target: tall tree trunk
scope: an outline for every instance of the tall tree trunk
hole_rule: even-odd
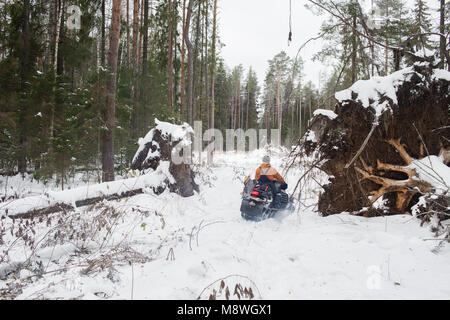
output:
[[[147,75],[148,71],[148,40],[149,18],[149,0],[144,0],[143,7],[143,28],[142,26],[143,33],[143,37],[142,60],[142,85],[141,83],[142,90],[140,90],[141,98],[144,107],[142,111],[143,125],[146,126],[149,124],[148,107],[147,108],[148,95],[147,91],[148,85],[148,79]]]
[[[7,46],[6,41],[7,41],[6,37],[2,37],[2,53],[1,51],[2,56],[2,60],[5,59],[5,58],[7,54]],[[3,32],[5,32],[5,28],[8,24],[7,12],[3,11],[2,21],[3,27]],[[49,47],[46,59],[48,61],[50,61],[50,52],[51,50],[50,45]],[[52,21],[52,16],[50,13],[50,21]],[[51,7],[50,10],[52,10]]]
[[[142,72],[144,77],[144,81],[145,81],[145,77],[147,73],[148,43],[148,1],[150,0],[144,0],[144,4],[143,29],[143,42],[142,63]]]
[[[375,76],[374,75],[375,63],[374,44],[373,41],[370,41],[371,59],[371,77]],[[374,8],[374,4],[373,1],[375,0],[371,0],[371,18],[373,21],[373,15],[374,11],[373,6]]]
[[[299,137],[303,136],[302,135],[302,101],[302,94],[301,79],[299,82]]]
[[[188,120],[189,124],[193,125],[193,80],[194,76],[193,72],[194,72],[193,68],[194,64],[193,49],[192,43],[190,40],[190,25],[192,13],[193,8],[194,0],[189,0],[186,17],[186,22],[184,30],[186,47],[188,51],[188,110]]]
[[[138,44],[139,46],[138,39],[138,29],[139,23],[138,25],[139,15],[139,0],[134,0],[133,13],[133,34],[132,59],[134,75],[138,74],[137,73],[138,49]]]
[[[54,26],[55,30],[54,47],[54,52],[52,62],[52,68],[54,73],[58,72],[57,71],[58,53],[59,49],[60,35],[61,29],[60,24],[62,20],[63,14],[63,3],[60,2],[60,7],[57,15],[58,17],[56,21]],[[56,3],[56,7],[58,11],[58,6]]]
[[[313,114],[312,111],[312,91],[309,96],[309,119],[311,119]]]
[[[269,118],[269,114],[270,110],[266,110],[265,112],[266,118],[265,116],[266,129],[269,130],[269,124],[268,120]]]
[[[138,90],[137,86],[138,58],[138,48],[139,44],[138,39],[138,34],[139,6],[139,0],[133,0],[133,19],[132,42],[132,47],[131,60],[133,76],[131,82],[131,92],[132,108],[130,116],[130,122],[129,126],[130,134],[132,140],[136,140],[138,135],[138,112],[137,107]]]
[[[52,22],[51,40],[50,47],[51,51],[50,56],[50,63],[52,70],[56,69],[56,60],[57,44],[58,42],[56,38],[57,38],[58,27],[59,23],[59,16],[58,12],[59,4],[58,6],[59,0],[53,0],[52,3],[52,16],[53,18],[51,22]]]
[[[294,136],[294,128],[295,110],[295,97],[293,102],[291,105],[291,98],[289,97],[288,101],[288,106],[292,107],[291,108],[291,119],[290,134],[291,138],[290,136],[291,142]],[[292,91],[294,86],[294,85],[292,82]]]
[[[60,20],[58,36],[58,45],[56,55],[57,53],[56,64],[56,69],[57,75],[63,75],[64,71],[64,56],[60,54],[59,53],[59,45],[62,43],[65,36],[65,17],[64,13],[65,13],[66,0],[62,0],[61,4],[60,13]]]
[[[387,48],[389,44],[388,45],[388,41],[386,38],[385,42],[386,46],[385,53],[385,76],[388,75],[388,61],[389,53],[389,49]]]
[[[238,129],[242,128],[241,123],[241,84],[239,80],[238,84],[237,101],[237,127]]]
[[[217,0],[214,0],[213,24],[212,44],[211,61],[211,86],[210,93],[211,97],[210,112],[209,117],[210,129],[215,129],[215,79],[216,57],[216,44],[217,22]],[[214,141],[211,139],[210,143]]]
[[[446,9],[445,0],[440,0],[440,25],[439,29],[441,34],[445,34],[445,21]],[[440,68],[443,69],[445,68],[446,42],[446,37],[441,36],[440,39],[440,60],[441,58]],[[450,64],[449,66],[449,71],[450,69]]]
[[[394,63],[394,71],[398,71],[400,70],[400,66],[401,58],[400,51],[398,49],[394,49],[393,51]]]
[[[280,88],[281,84],[281,75],[279,70],[278,69],[277,82],[277,101],[278,121],[278,143],[282,144],[281,143],[281,135],[282,121],[282,117],[281,98],[281,92]]]
[[[388,34],[386,34],[385,45],[386,45],[385,52],[385,76],[388,75],[388,61],[389,53],[388,44],[389,46],[388,39]],[[387,7],[386,13],[386,17],[389,17],[389,7]],[[389,24],[389,19],[388,22]]]
[[[173,0],[169,0],[168,9],[168,108],[172,110],[173,104],[174,95],[173,92]]]
[[[143,54],[142,56],[143,44],[143,31],[142,33],[143,28],[144,12],[143,14],[144,2],[146,0],[141,0],[140,9],[140,15],[139,24],[138,31],[139,29],[138,36],[138,44],[137,67],[137,72],[142,72],[141,68],[142,60]]]
[[[205,64],[204,62],[205,68],[205,94],[206,110],[207,126],[209,129],[210,125],[210,106],[209,93],[210,85],[209,87],[208,72],[209,72],[208,67],[208,31],[209,5],[209,1],[205,1],[205,8],[206,6],[205,15],[205,19],[204,23],[205,27]]]
[[[195,98],[201,96],[202,87],[200,83],[202,78],[202,66],[200,63],[200,78],[197,76],[198,72],[197,63],[198,65],[198,54],[200,37],[201,15],[201,0],[199,0],[197,3],[198,8],[197,11],[195,31],[196,35],[195,36],[194,51],[193,74],[193,94]],[[198,109],[199,99],[195,99],[193,102],[193,119],[197,121],[199,114]]]
[[[121,0],[113,0],[112,14],[110,31],[109,52],[108,56],[109,74],[107,84],[106,108],[104,116],[104,120],[106,127],[103,134],[102,167],[103,173],[103,181],[114,181],[114,137],[115,115],[116,84],[119,43]]]
[[[101,7],[102,20],[101,25],[101,66],[104,67],[105,67],[105,56],[106,38],[106,30],[105,32],[106,24],[106,20],[105,5],[105,1],[107,0],[102,0]]]
[[[30,0],[24,0],[23,5],[23,13],[22,36],[22,48],[21,75],[21,91],[25,94],[26,89],[30,65],[30,20],[30,6],[31,8]],[[26,113],[27,111],[24,103],[22,103],[20,109],[19,117],[20,121],[19,142],[20,146],[19,147],[20,152],[18,162],[18,171],[23,174],[26,172],[26,143],[27,137],[25,121]]]
[[[236,88],[234,104],[234,114],[233,125],[233,129],[237,129],[239,125],[238,122],[238,111],[239,107],[238,92],[238,88]],[[238,85],[239,87],[239,84]]]
[[[186,0],[183,0],[183,6],[182,35],[182,39],[181,60],[181,83],[180,94],[181,104],[180,113],[180,117],[182,121],[186,119],[185,110],[186,107],[185,102],[185,35],[186,13]]]
[[[172,61],[176,62],[177,60],[178,48],[178,37],[177,39],[178,34],[177,29],[178,31],[178,0],[174,0],[173,9],[173,20],[174,24],[173,31],[174,29],[173,36],[173,57]],[[175,64],[173,67],[173,90],[172,88],[173,96],[173,106],[178,105],[177,93],[179,88],[178,78],[179,70]]]
[[[129,70],[131,62],[130,49],[130,40],[129,15],[129,1],[131,0],[127,0],[126,7],[127,12],[126,15],[126,20],[127,26],[126,24],[127,42],[127,67]]]
[[[375,69],[375,60],[374,45],[372,41],[371,46],[371,76],[374,77],[375,73],[374,75]]]
[[[353,24],[352,43],[352,51],[353,49],[352,55],[351,80],[352,84],[356,82],[357,73],[356,70],[357,66],[356,65],[357,45],[356,36],[357,20],[356,13],[354,10],[353,15]]]
[[[250,90],[249,84],[247,81],[247,96],[246,113],[246,123],[245,127],[247,131],[248,130],[249,116],[249,111],[250,97],[250,93],[249,89]]]
[[[58,12],[58,5],[57,0],[55,0],[56,12],[58,18],[56,19],[54,27],[55,28],[54,47],[54,52],[52,62],[52,72],[56,82],[56,76],[58,73],[58,57],[60,37],[61,29],[60,24],[62,24],[63,16],[63,3],[60,2],[60,7]],[[49,134],[50,138],[54,138],[54,130],[55,110],[56,100],[55,96],[56,94],[55,89],[56,83],[54,83],[52,97],[50,116]],[[50,143],[50,153],[52,153],[52,146]]]

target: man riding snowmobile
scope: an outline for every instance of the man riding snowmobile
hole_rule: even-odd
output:
[[[294,208],[293,199],[284,191],[287,189],[287,185],[281,175],[270,164],[270,159],[268,155],[263,158],[263,164],[260,165],[256,171],[254,181],[248,175],[244,181],[244,189],[242,193],[241,211],[241,215],[245,220],[256,221],[261,221],[269,218],[273,218],[278,212],[293,212]]]
[[[270,157],[266,155],[263,158],[263,162],[257,169],[255,173],[255,180],[263,184],[269,185],[271,189],[273,196],[273,202],[272,204],[274,208],[279,208],[281,204],[281,197],[280,190],[277,188],[278,184],[273,183],[278,180],[281,184],[280,189],[284,190],[288,187],[283,178],[278,172],[277,170],[270,165]]]

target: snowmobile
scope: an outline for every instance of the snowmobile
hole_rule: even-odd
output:
[[[242,201],[240,211],[241,211],[241,215],[244,219],[254,221],[261,221],[275,216],[278,212],[286,210],[291,212],[294,211],[293,199],[289,197],[287,193],[281,188],[282,183],[278,181],[274,181],[273,185],[280,199],[276,205],[273,200],[273,193],[269,184],[263,183],[255,180],[247,179],[242,194]]]

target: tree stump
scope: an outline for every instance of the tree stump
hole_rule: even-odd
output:
[[[194,180],[194,172],[192,171],[190,163],[175,163],[172,158],[174,152],[182,153],[180,146],[192,144],[192,138],[194,133],[192,128],[186,123],[182,125],[176,125],[155,119],[155,126],[144,138],[139,140],[139,148],[134,157],[132,164],[131,169],[140,171],[155,170],[160,166],[162,162],[169,162],[169,172],[173,178],[165,181],[170,191],[178,194],[184,197],[188,197],[194,195],[194,191],[199,191],[199,187]],[[165,188],[159,188],[153,191],[158,194],[163,192]]]

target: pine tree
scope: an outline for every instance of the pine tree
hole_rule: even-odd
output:
[[[429,38],[429,36],[425,34],[431,32],[432,28],[431,19],[430,17],[429,8],[424,0],[416,0],[414,6],[413,12],[414,20],[412,30],[413,34],[417,34],[418,36],[413,38],[411,44],[416,51],[424,49],[431,49],[432,47]]]
[[[400,57],[398,51],[394,50],[392,62],[390,67],[389,46],[404,47],[403,39],[411,34],[411,24],[408,19],[408,10],[403,2],[399,0],[377,0],[376,4],[383,16],[383,22],[380,31],[380,38],[384,40],[386,45],[385,51],[384,74],[390,73],[391,69],[398,70],[400,67]]]

